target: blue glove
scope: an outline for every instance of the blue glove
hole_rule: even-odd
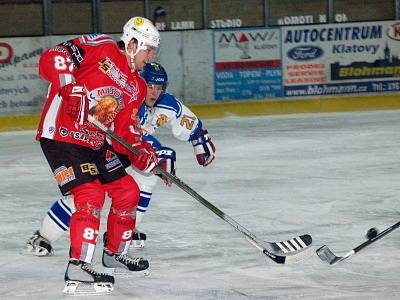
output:
[[[160,146],[156,152],[158,159],[158,166],[159,166],[170,174],[175,175],[175,172],[176,152],[172,149],[168,147]],[[155,174],[158,176],[163,179],[164,183],[168,186],[171,186],[172,183],[165,177],[160,174]]]
[[[192,144],[194,148],[194,152],[196,156],[198,163],[204,167],[208,166],[214,159],[215,157],[216,150],[214,145],[208,135],[208,131],[201,128],[191,141]]]

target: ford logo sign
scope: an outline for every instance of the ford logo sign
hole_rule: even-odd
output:
[[[287,56],[293,60],[300,61],[310,60],[315,59],[322,56],[323,55],[323,51],[320,47],[314,46],[304,45],[306,46],[299,46],[291,49],[287,52]]]

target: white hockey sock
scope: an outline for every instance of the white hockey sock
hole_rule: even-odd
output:
[[[65,232],[67,230],[62,229],[56,224],[54,222],[49,216],[47,213],[46,215],[42,222],[40,230],[40,235],[47,239],[52,243],[59,239]]]
[[[138,229],[142,222],[144,215],[146,212],[150,202],[152,195],[152,191],[159,180],[159,177],[153,175],[151,176],[145,176],[135,171],[132,175],[137,182],[139,186],[140,190],[140,199],[137,207],[136,214],[135,219],[136,217],[136,223],[135,228]]]
[[[136,211],[136,221],[135,225],[136,223],[135,228],[137,229],[139,228],[142,221],[143,217],[145,213],[146,212]]]
[[[60,238],[69,228],[69,224],[72,213],[74,211],[74,207],[72,203],[72,197],[66,197],[60,199],[53,204],[47,213],[42,222],[40,230],[39,230],[41,235],[52,243]]]

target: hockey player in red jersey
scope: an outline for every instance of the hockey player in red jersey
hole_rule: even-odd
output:
[[[135,221],[132,217],[140,197],[140,191],[132,177],[128,175],[114,150],[127,155],[135,168],[144,173],[152,172],[157,163],[157,156],[152,147],[142,140],[137,113],[145,98],[147,90],[145,81],[139,76],[138,71],[149,61],[154,60],[159,43],[159,33],[149,20],[139,17],[134,17],[125,24],[121,38],[124,45],[123,52],[110,37],[103,35],[87,35],[64,42],[44,52],[39,60],[39,73],[42,78],[50,82],[48,96],[43,109],[36,138],[40,141],[40,145],[63,195],[72,194],[76,210],[72,215],[70,225],[70,258],[65,275],[66,286],[63,292],[76,294],[78,285],[83,282],[92,284],[96,292],[107,293],[112,291],[114,280],[113,276],[96,272],[91,265],[100,226],[100,213],[104,203],[106,194],[112,199],[107,222],[107,240],[102,259],[103,266],[110,268],[121,268],[131,271],[143,271],[149,267],[148,261],[142,258],[133,258],[126,254],[131,239]],[[113,143],[113,148],[108,144],[103,132],[86,120],[89,113],[107,126],[112,126],[115,133],[142,152],[138,155],[133,155],[118,143]]]

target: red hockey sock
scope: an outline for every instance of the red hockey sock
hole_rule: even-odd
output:
[[[71,216],[70,227],[71,257],[77,259],[90,263],[93,257],[95,250],[97,239],[99,232],[100,223],[100,219],[94,216],[89,213],[81,211],[77,211]]]
[[[140,196],[140,191],[136,183],[131,176],[127,175],[111,183],[104,185],[106,190],[112,201],[112,203],[108,217],[107,228],[107,243],[106,248],[113,253],[119,253],[126,252],[129,246],[129,244],[132,238],[132,233],[135,226],[135,221],[132,215],[136,209]]]
[[[70,225],[70,234],[71,250],[70,254],[72,258],[78,259],[90,263],[93,257],[99,232],[100,222],[100,214],[105,198],[105,192],[100,182],[96,180],[92,182],[83,184],[75,188],[71,191],[74,197],[76,212],[72,214]]]
[[[126,253],[129,247],[130,242],[132,238],[132,234],[135,223],[135,221],[130,214],[126,215],[126,214],[121,215],[110,210],[108,217],[107,228],[107,243],[106,248],[113,253]]]

